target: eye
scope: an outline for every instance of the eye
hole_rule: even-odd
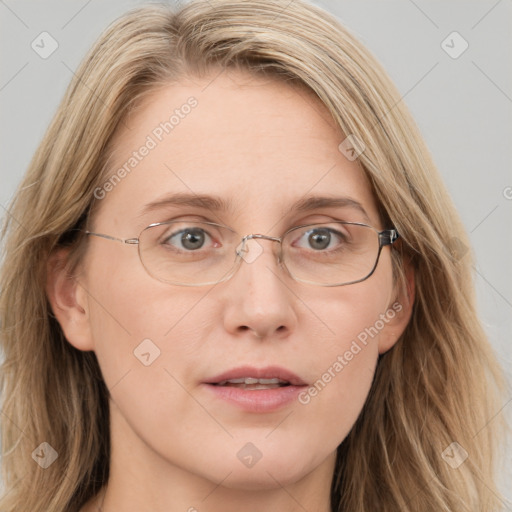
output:
[[[207,239],[211,239],[211,237],[204,229],[191,226],[172,233],[163,237],[161,243],[163,245],[170,245],[175,247],[180,250],[189,251],[194,251],[202,249]]]
[[[303,248],[310,249],[317,251],[323,251],[341,246],[347,241],[347,235],[335,229],[326,227],[316,227],[314,228],[304,228],[304,230],[299,230],[299,241],[304,240],[307,245],[305,246],[299,243],[298,246]]]

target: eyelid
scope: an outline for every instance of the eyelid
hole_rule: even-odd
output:
[[[188,228],[192,227],[196,227],[201,230],[211,238],[213,237],[208,229],[214,230],[216,226],[204,226],[206,227],[198,226],[191,226],[185,225],[184,227],[180,227],[172,225],[169,225],[165,231],[162,236],[167,237],[165,238],[171,237],[183,232]],[[183,222],[186,224],[186,220]]]
[[[208,217],[202,215],[189,213],[190,214],[184,213],[179,214],[181,215],[167,216],[162,219],[156,222],[162,223],[169,222],[185,222],[189,221],[194,222],[214,222],[218,224],[223,224],[217,220],[212,220]],[[196,217],[192,219],[188,217]],[[186,216],[188,218],[182,218]]]
[[[342,215],[341,213],[335,214],[319,214],[309,215],[305,221],[301,221],[301,223],[306,224],[319,224],[335,222],[355,222],[366,223],[366,220],[359,216],[355,212],[350,214],[347,212]],[[324,217],[322,220],[317,219],[316,217]],[[311,217],[315,217],[312,221]]]
[[[311,215],[308,216],[306,221],[304,218],[290,222],[286,228],[282,230],[282,235],[295,228],[300,226],[318,224],[326,224],[340,222],[353,222],[366,224],[367,222],[363,219],[344,216],[343,217],[324,214],[313,214],[317,217],[325,217],[322,219],[310,219]],[[192,222],[190,223],[198,222],[213,223],[223,225],[238,233],[242,236],[239,230],[222,221],[201,215],[190,213],[190,214],[182,213],[178,216],[171,216],[157,221],[158,223],[173,222]]]

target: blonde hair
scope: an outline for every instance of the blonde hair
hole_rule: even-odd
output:
[[[81,65],[35,155],[11,205],[3,231],[4,244],[0,286],[1,344],[5,357],[1,368],[2,400],[1,432],[5,491],[0,501],[1,511],[76,511],[108,481],[110,453],[108,394],[95,354],[74,349],[66,340],[50,308],[45,289],[48,256],[58,247],[69,246],[74,257],[70,270],[79,260],[82,240],[74,229],[82,227],[94,203],[94,190],[101,185],[109,169],[110,140],[125,117],[150,91],[188,76],[205,76],[212,66],[233,67],[278,78],[307,88],[320,99],[344,134],[356,136],[366,147],[358,158],[369,179],[384,220],[397,227],[402,241],[392,252],[397,278],[404,282],[403,262],[406,258],[414,269],[416,294],[412,317],[399,342],[379,359],[374,382],[360,417],[339,448],[331,492],[332,510],[356,512],[397,511],[432,512],[492,511],[500,504],[494,480],[496,459],[505,424],[497,414],[507,385],[477,316],[472,270],[473,256],[453,249],[456,245],[469,247],[469,240],[418,130],[398,92],[379,63],[335,18],[320,8],[300,0],[213,0],[192,2],[175,11],[164,5],[145,6],[126,13],[103,33]],[[44,470],[33,461],[32,452],[45,441],[59,453],[54,463]],[[455,441],[470,455],[456,470],[446,463],[441,453]]]

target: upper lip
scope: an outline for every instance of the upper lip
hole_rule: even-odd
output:
[[[269,366],[261,368],[258,368],[250,366],[241,366],[226,371],[206,380],[205,383],[210,384],[217,384],[220,382],[232,379],[247,377],[252,377],[258,379],[267,379],[276,378],[287,382],[291,385],[295,385],[299,386],[308,384],[298,376],[285,368],[277,366]]]

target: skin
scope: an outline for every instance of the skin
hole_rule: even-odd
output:
[[[264,250],[253,263],[243,263],[231,280],[214,286],[186,287],[162,283],[149,276],[140,262],[136,247],[91,236],[77,278],[71,279],[56,265],[66,259],[66,251],[55,252],[49,263],[48,298],[70,344],[83,351],[94,350],[110,393],[112,460],[103,511],[196,511],[329,510],[329,494],[337,447],[348,434],[363,406],[372,383],[378,356],[393,347],[409,320],[415,288],[409,271],[409,293],[394,289],[389,246],[383,249],[376,272],[366,281],[342,287],[323,287],[296,282],[277,264],[275,241],[259,241]],[[136,237],[150,223],[179,218],[222,222],[242,234],[259,233],[275,236],[300,223],[335,220],[362,221],[361,213],[351,208],[330,208],[309,212],[289,211],[288,205],[305,195],[346,195],[362,203],[374,227],[382,229],[370,188],[358,161],[349,161],[337,148],[344,138],[319,100],[307,92],[275,80],[254,77],[241,71],[225,71],[202,80],[192,79],[157,90],[125,121],[126,127],[116,134],[113,171],[144,143],[148,134],[192,95],[199,103],[100,203],[88,229],[122,238]],[[359,333],[376,322],[397,299],[404,308],[306,405],[296,402],[272,413],[247,413],[213,397],[200,386],[206,378],[240,365],[263,367],[274,363],[287,368],[312,385],[350,346]],[[170,192],[214,193],[232,201],[234,212],[215,212],[200,208],[162,209],[137,217],[140,208]],[[161,354],[150,366],[144,366],[132,352],[147,337],[160,348]],[[263,454],[257,464],[248,469],[237,457],[238,451],[249,441]],[[102,495],[88,503],[81,511],[96,511]]]

